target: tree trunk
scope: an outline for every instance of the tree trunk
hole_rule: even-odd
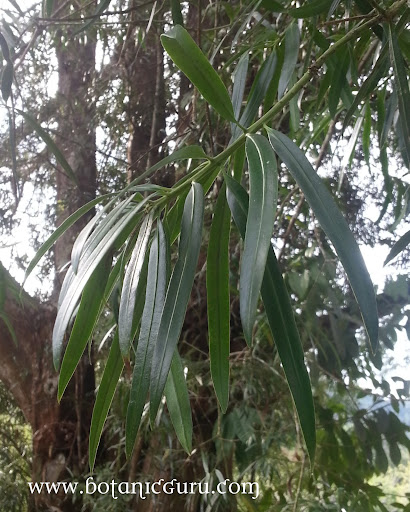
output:
[[[5,287],[4,314],[0,324],[0,377],[12,394],[32,429],[33,435],[33,481],[54,482],[72,478],[82,473],[86,467],[88,459],[88,436],[94,397],[94,367],[88,356],[83,358],[60,404],[57,400],[58,375],[53,367],[51,349],[52,331],[56,313],[55,303],[65,274],[63,269],[69,261],[73,242],[92,214],[84,216],[57,241],[54,248],[56,275],[51,303],[42,303],[24,293],[21,302],[18,297],[19,286],[9,274],[1,267]],[[62,151],[76,178],[76,184],[67,176],[61,167],[57,167],[56,190],[57,194],[56,215],[58,225],[81,206],[95,197],[96,187],[96,177],[95,102],[92,91],[95,62],[95,41],[90,34],[74,38],[60,30],[55,35],[59,77],[57,99],[59,110],[55,114],[58,124],[57,144]],[[80,499],[74,505],[70,495],[55,495],[44,493],[30,496],[30,510],[37,511],[51,509],[73,511],[82,509]]]

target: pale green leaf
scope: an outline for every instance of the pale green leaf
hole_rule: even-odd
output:
[[[118,332],[120,349],[123,356],[127,358],[132,340],[133,327],[136,303],[137,303],[137,294],[147,249],[153,221],[153,217],[151,214],[146,216],[141,226],[138,237],[125,274],[121,293],[118,323]]]

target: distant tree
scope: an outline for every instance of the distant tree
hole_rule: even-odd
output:
[[[383,509],[382,491],[367,483],[370,477],[401,461],[401,446],[410,449],[407,428],[396,415],[409,390],[406,382],[399,401],[380,372],[384,350],[392,347],[408,313],[409,278],[401,275],[376,294],[357,244],[390,244],[390,257],[407,264],[409,233],[404,234],[408,212],[410,139],[408,67],[410,52],[407,1],[314,1],[177,2],[50,0],[29,7],[12,0],[1,9],[3,123],[0,149],[3,168],[1,189],[2,233],[18,233],[19,212],[31,189],[41,199],[26,209],[47,218],[47,227],[32,218],[32,244],[38,252],[32,262],[16,248],[10,253],[29,275],[45,255],[39,275],[53,286],[33,297],[21,291],[11,269],[0,265],[0,376],[33,431],[32,480],[43,481],[84,478],[96,463],[100,478],[196,481],[207,481],[213,489],[219,480],[258,481],[264,493],[256,502],[245,496],[158,495],[143,501],[125,496],[125,510],[298,510]],[[40,495],[29,496],[29,510],[116,508],[106,497]],[[378,219],[368,220],[368,208],[379,211]],[[372,389],[363,389],[364,378],[372,381]],[[380,395],[389,400],[390,409],[380,403]],[[111,404],[114,413],[103,429]],[[369,408],[360,400],[370,395]]]

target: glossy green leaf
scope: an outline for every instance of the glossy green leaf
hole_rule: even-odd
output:
[[[285,36],[285,49],[284,60],[278,86],[278,100],[282,97],[285,92],[291,78],[291,77],[295,70],[299,52],[300,37],[298,25],[294,22],[286,29]]]
[[[362,142],[363,154],[366,162],[369,167],[370,165],[370,141],[371,131],[372,119],[371,115],[370,102],[366,101],[364,112],[363,132],[362,137]]]
[[[249,171],[250,204],[241,266],[239,291],[240,295],[240,312],[242,325],[246,341],[249,345],[252,340],[252,335],[261,285],[265,268],[267,255],[273,231],[275,213],[277,200],[278,178],[277,174],[276,157],[267,139],[261,135],[248,135],[246,143],[246,153]]]
[[[193,183],[184,205],[178,258],[173,271],[167,291],[165,302],[162,314],[152,363],[150,397],[150,413],[151,423],[154,422],[162,396],[174,352],[180,335],[195,274],[201,242],[202,228],[204,209],[204,199],[202,187],[197,183]]]
[[[123,357],[128,357],[130,347],[132,340],[132,336],[135,308],[137,301],[137,293],[144,263],[153,221],[152,215],[147,215],[142,224],[139,233],[132,255],[125,274],[122,288],[119,308],[118,331],[120,349]]]
[[[349,52],[343,49],[332,56],[332,62],[334,70],[332,72],[332,79],[329,92],[328,103],[330,115],[334,118],[337,111],[340,98],[341,98],[343,87],[346,82],[346,76],[350,62]]]
[[[48,149],[55,157],[57,161],[61,166],[65,175],[69,178],[78,186],[77,178],[74,173],[64,156],[52,139],[48,134],[40,125],[37,121],[28,114],[19,110],[16,111],[20,114],[43,141],[46,145]]]
[[[225,413],[228,405],[229,397],[229,365],[230,343],[230,305],[229,282],[229,239],[231,214],[226,200],[225,183],[220,190],[216,204],[210,232],[207,256],[207,266],[206,275],[208,327],[210,363],[211,374],[214,387],[222,412]]]
[[[89,439],[89,460],[90,470],[92,471],[94,467],[96,455],[102,432],[113,398],[117,384],[122,372],[124,364],[120,351],[117,332],[116,331],[111,347],[105,368],[98,390],[92,416]]]
[[[192,436],[193,430],[192,417],[189,397],[182,362],[180,357],[177,351],[175,351],[164,390],[168,410],[173,425],[179,441],[184,449],[189,455],[192,451]]]
[[[304,361],[304,354],[296,325],[288,292],[282,277],[281,271],[271,244],[268,253],[266,267],[261,288],[261,294],[269,324],[296,408],[312,466],[314,462],[316,443],[315,416],[310,380]],[[249,203],[248,195],[238,182],[226,175],[228,202],[235,222],[242,237],[245,238]]]
[[[407,162],[410,162],[410,93],[408,79],[405,62],[400,49],[394,27],[389,23],[388,28],[389,45],[390,59],[393,69],[400,116],[399,119],[405,143],[405,150],[407,154]]]
[[[384,265],[386,265],[406,248],[410,243],[410,230],[409,230],[394,244],[387,257],[384,263]]]
[[[263,63],[258,72],[252,85],[246,105],[242,115],[240,116],[239,125],[246,128],[250,126],[258,112],[260,106],[264,99],[267,92],[275,71],[277,62],[277,58],[275,53],[271,53],[267,59]],[[243,132],[239,126],[235,126],[232,135],[232,139],[234,140]]]
[[[277,131],[267,128],[269,139],[274,149],[285,164],[303,192],[322,228],[331,241],[346,272],[360,309],[371,345],[375,352],[378,342],[378,317],[375,293],[371,280],[359,248],[351,232],[347,223],[330,194],[302,151],[289,138]]]
[[[249,54],[247,51],[240,59],[232,75],[233,81],[232,102],[235,119],[239,119],[244,93],[245,88],[248,69],[249,61]]]
[[[89,202],[80,208],[66,219],[63,222],[43,244],[37,252],[27,268],[25,274],[23,285],[33,270],[40,260],[45,254],[64,233],[80,218],[98,204],[112,195],[113,194],[108,194],[99,197]]]
[[[111,258],[105,258],[98,265],[91,276],[84,289],[81,299],[80,304],[65,352],[61,366],[58,385],[58,400],[60,400],[74,372],[92,334],[101,312],[104,301],[104,294],[109,274],[109,270],[111,262]]]
[[[289,9],[288,13],[295,18],[307,18],[312,16],[319,15],[325,12],[328,12],[332,4],[333,0],[311,0],[313,1],[308,1],[304,3],[301,7],[297,8]]]
[[[87,256],[79,267],[77,274],[73,274],[69,269],[64,280],[60,294],[59,307],[53,331],[53,354],[54,364],[57,370],[59,365],[62,346],[66,329],[78,302],[85,285],[100,261],[111,251],[115,243],[124,231],[132,229],[141,209],[151,197],[147,197],[124,215],[120,219],[104,236],[87,255]]]
[[[73,37],[74,37],[79,34],[88,29],[98,21],[99,21],[99,17],[103,14],[105,10],[107,10],[111,2],[111,0],[101,0],[99,4],[97,6],[93,14],[93,17],[87,21],[82,25],[75,31],[74,30]]]
[[[387,46],[384,46],[375,65],[361,86],[354,98],[353,102],[347,112],[344,120],[343,131],[347,127],[361,102],[373,94],[380,80],[384,75],[388,64],[387,53]]]
[[[157,338],[159,325],[163,308],[168,281],[169,254],[168,243],[162,223],[159,221],[156,235],[151,246],[148,267],[148,274],[144,309],[142,314],[141,327],[136,351],[131,388],[126,421],[126,452],[129,457],[133,448],[139,427],[149,388],[153,353]]]
[[[13,63],[7,62],[2,74],[1,85],[1,91],[4,102],[5,101],[6,103],[11,94],[12,85],[14,76],[14,68],[12,64]]]
[[[205,56],[185,29],[176,24],[168,33],[161,35],[161,41],[165,49],[175,64],[189,79],[194,84],[205,99],[221,116],[230,121],[235,122],[232,104],[228,93],[222,81]]]

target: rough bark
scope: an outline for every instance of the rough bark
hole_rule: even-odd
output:
[[[52,332],[56,311],[55,303],[64,275],[62,269],[70,260],[73,241],[90,217],[85,216],[60,238],[54,248],[56,276],[52,298],[49,303],[44,303],[25,294],[19,299],[19,286],[1,266],[3,278],[0,290],[5,290],[2,321],[0,318],[0,377],[15,399],[32,429],[33,435],[33,481],[59,481],[82,473],[87,463],[88,434],[94,397],[94,369],[87,357],[82,360],[61,402],[57,402],[56,396],[58,376],[52,365],[51,346]],[[77,184],[72,181],[58,168],[56,183],[57,200],[56,209],[57,226],[72,213],[95,196],[96,186],[95,134],[94,101],[92,93],[95,58],[95,41],[92,36],[72,38],[67,32],[58,31],[55,36],[59,78],[57,98],[58,110],[55,115],[58,123],[58,136],[56,141],[76,176]],[[44,494],[30,497],[30,510],[74,510],[81,508],[81,502],[73,505],[70,496],[56,496]]]

